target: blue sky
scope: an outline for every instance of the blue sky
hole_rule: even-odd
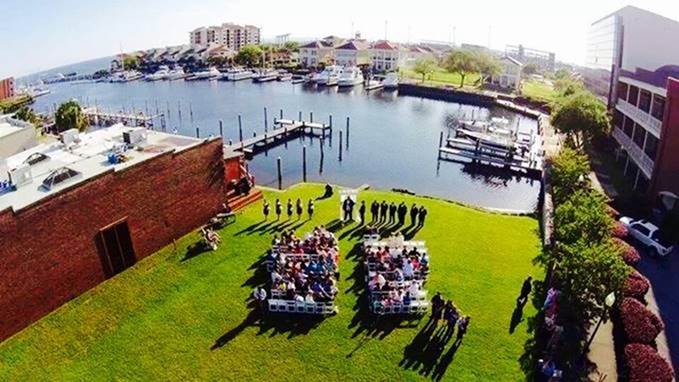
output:
[[[384,38],[385,32],[390,39],[413,42],[422,39],[448,41],[455,27],[455,41],[487,45],[489,39],[492,47],[501,49],[507,44],[522,43],[526,46],[555,51],[558,59],[579,63],[583,62],[587,28],[591,22],[628,4],[633,4],[674,19],[679,19],[679,1],[661,0],[630,1],[610,0],[522,0],[506,1],[476,0],[472,2],[455,0],[420,0],[416,2],[345,0],[335,2],[302,0],[277,1],[235,0],[137,0],[80,1],[70,0],[0,0],[0,77],[11,75],[18,76],[67,64],[132,50],[186,43],[189,32],[193,27],[231,21],[261,26],[265,38],[288,32],[297,37],[320,37],[330,34],[349,36],[352,31],[361,31],[364,37],[373,39]]]

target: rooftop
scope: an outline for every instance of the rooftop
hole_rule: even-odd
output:
[[[2,138],[27,128],[33,128],[32,124],[13,118],[12,114],[4,115],[0,114],[0,138]]]
[[[119,171],[168,152],[179,152],[199,144],[205,140],[146,130],[146,140],[132,147],[124,142],[122,134],[136,129],[119,124],[79,135],[77,140],[69,145],[59,142],[42,144],[7,158],[7,167],[10,171],[22,167],[30,167],[30,180],[13,191],[0,194],[0,211],[10,208],[17,211],[27,207],[43,199],[80,184],[109,171]],[[65,167],[78,173],[77,175],[47,189],[41,185],[54,171]],[[108,155],[114,151],[120,153],[122,160],[114,164],[110,163]],[[6,178],[6,174],[0,173],[0,178]]]

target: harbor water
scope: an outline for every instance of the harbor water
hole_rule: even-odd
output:
[[[488,208],[531,212],[536,207],[540,186],[540,181],[518,176],[502,169],[462,163],[439,162],[437,154],[440,133],[448,134],[456,118],[477,118],[504,117],[524,131],[534,131],[537,127],[536,121],[501,108],[488,108],[398,95],[394,92],[381,91],[367,92],[360,85],[351,89],[317,88],[287,82],[253,83],[249,80],[237,82],[180,80],[155,82],[54,84],[49,86],[51,93],[37,99],[33,107],[39,112],[53,111],[55,105],[74,98],[85,104],[113,111],[161,112],[166,114],[166,131],[194,136],[197,127],[202,136],[219,135],[219,120],[223,120],[225,141],[238,141],[238,115],[242,118],[244,138],[265,132],[264,108],[267,108],[268,129],[273,129],[273,119],[279,117],[282,109],[284,118],[298,119],[300,111],[306,121],[312,112],[314,122],[328,122],[331,114],[333,121],[332,139],[320,140],[307,137],[295,139],[256,155],[248,164],[258,184],[277,188],[276,158],[281,157],[284,186],[302,181],[302,147],[307,146],[307,181],[326,182],[354,187],[366,184],[379,189],[404,189],[420,194],[434,196]],[[351,120],[347,129],[347,116]]]

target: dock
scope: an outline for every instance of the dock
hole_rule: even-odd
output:
[[[366,83],[363,88],[367,91],[382,89],[383,88],[383,84],[380,82],[371,84]]]
[[[238,142],[233,142],[233,144],[224,146],[224,158],[231,157],[235,155],[244,154],[250,156],[260,149],[274,145],[296,137],[302,134],[325,138],[327,133],[331,133],[332,125],[323,123],[310,122],[301,120],[274,119],[274,129],[263,134],[248,138]]]
[[[452,138],[443,139],[443,134],[442,132],[438,152],[438,159],[445,161],[460,162],[460,160],[469,160],[473,163],[477,163],[490,166],[503,167],[510,171],[521,173],[531,177],[540,177],[543,169],[543,162],[542,157],[538,151],[539,144],[524,155],[490,145],[468,139]]]
[[[122,112],[107,112],[95,107],[83,108],[83,113],[91,125],[98,126],[108,126],[117,123],[122,123],[129,126],[144,127],[154,129],[154,120],[160,120],[161,129],[165,130],[165,114],[161,112],[154,114],[147,114],[141,111],[128,113]]]

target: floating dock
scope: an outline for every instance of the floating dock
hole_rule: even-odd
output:
[[[325,138],[327,133],[331,132],[332,126],[328,124],[294,120],[284,119],[274,119],[274,129],[263,134],[259,135],[237,142],[233,142],[233,144],[224,146],[224,157],[230,157],[242,153],[248,155],[252,155],[259,149],[273,145],[304,134]]]
[[[438,160],[459,162],[461,160],[469,160],[473,163],[477,163],[491,166],[502,167],[515,172],[519,172],[531,177],[540,177],[543,169],[543,157],[540,152],[540,142],[535,143],[531,149],[523,155],[517,152],[470,139],[460,138],[448,138],[444,141],[443,136],[443,132],[441,132],[440,142],[438,152]]]
[[[364,88],[367,92],[368,91],[381,89],[385,86],[380,82],[376,83],[370,84],[365,83]]]

